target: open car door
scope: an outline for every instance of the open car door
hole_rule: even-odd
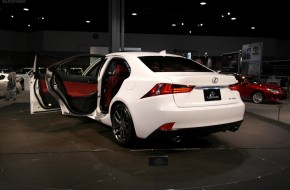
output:
[[[94,112],[97,107],[98,93],[98,78],[99,72],[105,60],[105,56],[101,55],[89,54],[82,54],[78,55],[75,55],[60,61],[48,67],[46,71],[45,78],[45,84],[50,95],[52,95],[59,105],[63,114],[68,115],[72,115],[81,116],[88,115]]]
[[[48,91],[47,84],[46,86],[45,78],[46,68],[60,60],[60,58],[56,57],[57,56],[47,54],[37,53],[34,58],[33,71],[30,75],[29,77],[30,97],[30,110],[31,114],[33,114],[46,111],[53,111],[58,110],[60,109],[59,105],[57,101]]]

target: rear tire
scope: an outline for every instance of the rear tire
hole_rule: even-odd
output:
[[[252,96],[252,101],[257,104],[263,103],[264,101],[264,94],[263,96],[262,92],[255,92]]]
[[[112,130],[114,137],[118,144],[119,144],[126,147],[132,144],[133,141],[136,140],[136,136],[132,118],[128,108],[123,104],[118,104],[114,109],[112,115]]]

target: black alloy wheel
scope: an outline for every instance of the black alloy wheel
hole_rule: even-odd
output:
[[[123,104],[118,104],[114,109],[112,115],[112,130],[114,137],[119,144],[123,146],[129,146],[135,140],[136,136],[135,132],[132,118],[128,108]]]

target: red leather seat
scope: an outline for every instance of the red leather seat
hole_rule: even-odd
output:
[[[117,93],[121,86],[124,80],[129,76],[129,72],[127,67],[125,65],[121,64],[117,64],[114,72],[113,75],[108,78],[106,88],[104,101],[106,106],[110,106],[109,105],[112,99]]]

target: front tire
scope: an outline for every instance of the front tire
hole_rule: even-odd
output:
[[[252,101],[257,104],[259,104],[263,102],[264,102],[264,97],[262,93],[263,92],[255,92],[252,97]]]
[[[118,143],[119,144],[123,146],[128,146],[136,139],[136,135],[135,132],[132,118],[128,108],[123,104],[119,104],[113,109],[112,118],[112,131],[115,139]]]

